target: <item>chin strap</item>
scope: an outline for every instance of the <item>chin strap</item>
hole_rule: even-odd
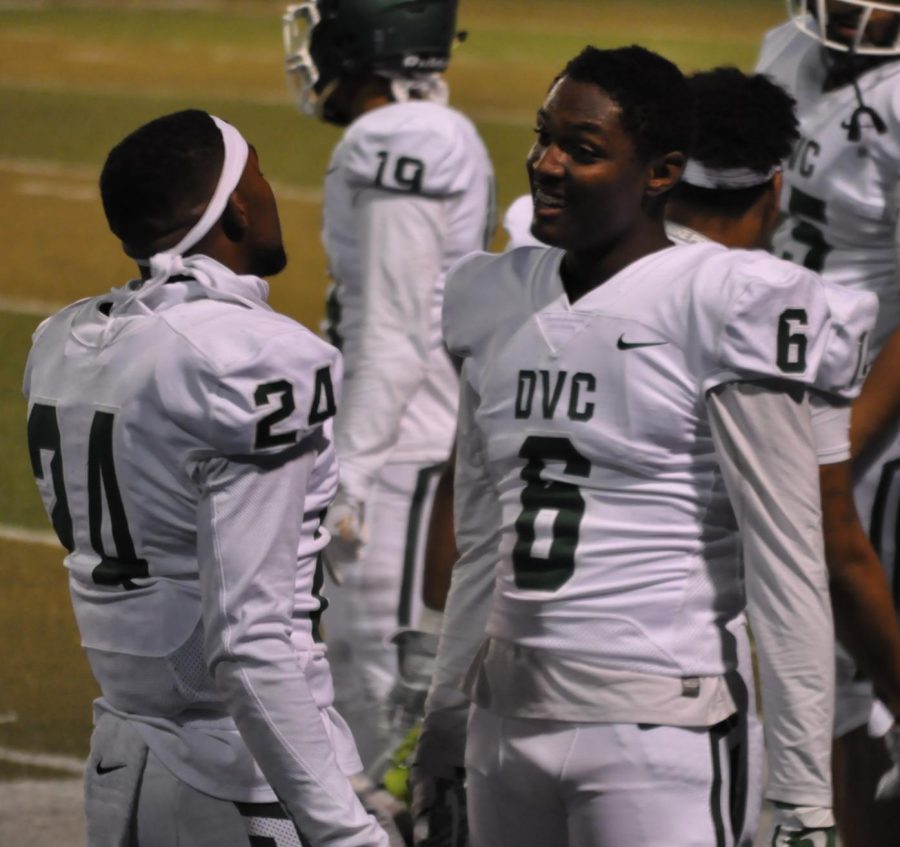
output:
[[[848,140],[855,142],[860,141],[862,128],[861,119],[864,115],[869,117],[878,134],[884,134],[887,130],[885,122],[878,112],[864,103],[858,82],[854,76],[852,82],[857,99],[858,105],[848,122],[841,125],[848,130]]]
[[[862,117],[868,117],[871,125],[879,134],[883,134],[888,130],[885,121],[877,111],[864,102],[860,86],[857,78],[865,69],[859,61],[859,55],[851,48],[847,56],[847,62],[849,66],[849,80],[853,87],[858,105],[854,110],[849,120],[842,123],[842,128],[847,129],[847,136],[849,141],[854,142],[860,141],[864,125],[862,121]]]

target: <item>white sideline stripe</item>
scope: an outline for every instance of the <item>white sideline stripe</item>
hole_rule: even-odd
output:
[[[58,754],[32,753],[4,747],[0,747],[0,761],[27,766],[48,768],[69,773],[81,775],[84,771],[85,764],[84,760],[75,757]]]
[[[49,531],[31,530],[13,526],[0,524],[0,539],[37,544],[61,548],[61,544],[55,534]]]

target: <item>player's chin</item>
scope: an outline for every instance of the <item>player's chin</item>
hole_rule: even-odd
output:
[[[531,234],[545,244],[556,247],[563,246],[567,230],[564,217],[558,214],[545,216],[536,213],[533,219],[531,227]]]
[[[277,274],[284,270],[287,264],[287,255],[282,243],[274,246],[263,248],[258,248],[254,254],[253,261],[253,272],[260,277],[269,277]]]

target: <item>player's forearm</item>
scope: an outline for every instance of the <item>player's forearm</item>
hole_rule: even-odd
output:
[[[880,698],[896,718],[900,720],[900,635],[887,581],[880,563],[870,549],[859,549],[857,554],[848,556],[840,573],[832,577],[830,585],[835,625],[838,638],[852,656],[864,673],[872,680]]]
[[[441,611],[445,608],[453,567],[458,555],[454,533],[453,480],[455,461],[452,455],[438,481],[428,528],[425,553],[422,598],[427,607],[434,610]]]
[[[900,330],[896,330],[890,337],[875,360],[865,380],[860,395],[853,405],[850,430],[851,452],[854,459],[860,456],[870,445],[878,441],[879,436],[895,421],[900,413],[900,369],[896,366],[900,358]]]
[[[821,466],[820,471],[825,547],[834,617],[838,637],[865,673],[872,679],[882,698],[895,715],[900,716],[900,634],[889,586],[882,566],[858,518],[852,491],[852,479],[849,461]]]

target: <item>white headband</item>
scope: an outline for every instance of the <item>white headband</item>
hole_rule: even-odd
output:
[[[764,173],[747,168],[720,169],[706,166],[694,159],[689,159],[682,174],[683,181],[697,187],[712,189],[739,189],[757,186],[767,183],[782,168],[778,165],[773,166],[768,172]]]
[[[142,265],[149,265],[154,283],[158,275],[163,275],[163,282],[176,270],[176,260],[208,234],[213,225],[219,220],[244,171],[249,153],[248,144],[239,131],[232,125],[214,116],[210,115],[222,135],[224,150],[223,166],[215,190],[203,214],[185,236],[173,247],[137,262]],[[149,279],[143,287],[148,287]]]
[[[194,265],[195,257],[183,258],[183,253],[197,244],[220,218],[243,173],[249,154],[249,146],[238,130],[228,123],[210,115],[222,135],[224,150],[222,169],[215,189],[202,215],[185,236],[172,248],[157,253],[147,259],[137,259],[138,264],[150,269],[150,276],[142,282],[134,281],[124,288],[113,290],[130,292],[122,299],[115,299],[110,318],[127,311],[133,306],[149,311],[144,301],[148,294],[167,282],[173,275],[191,270],[192,275],[209,277],[209,273]],[[114,322],[110,319],[104,327],[102,344],[106,344],[113,331]],[[202,256],[195,260],[202,262]]]

